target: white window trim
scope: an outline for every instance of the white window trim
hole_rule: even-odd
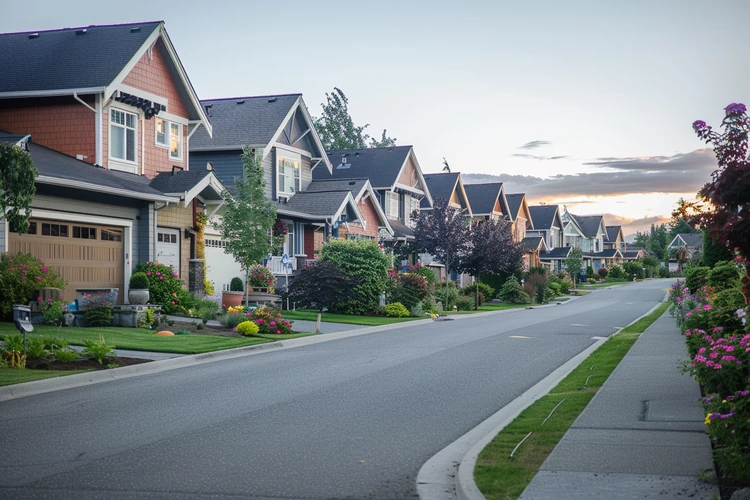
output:
[[[282,155],[277,153],[276,158],[276,184],[277,196],[292,196],[296,193],[301,191],[302,175],[301,171],[302,167],[301,157],[295,158],[294,155]],[[292,192],[284,191],[281,190],[279,181],[282,176],[280,167],[282,159],[298,163],[299,167],[298,169],[299,175],[296,184],[296,191]],[[295,180],[293,175],[293,182]]]
[[[154,142],[157,148],[168,150],[168,159],[170,160],[182,162],[184,158],[185,139],[184,134],[184,130],[185,124],[182,123],[173,119],[169,119],[163,112],[160,116],[154,116],[154,120],[161,120],[165,123],[165,137],[166,143],[160,143],[158,140],[158,128],[155,121],[154,134]],[[171,151],[171,127],[173,124],[178,126],[180,130],[179,134],[180,142],[180,155],[177,157],[172,156]]]
[[[123,171],[131,173],[138,173],[138,144],[138,125],[140,121],[140,114],[119,106],[111,105],[107,111],[108,117],[108,146],[109,168],[113,170]],[[118,158],[112,156],[112,143],[113,145],[111,130],[113,126],[111,112],[112,109],[135,116],[134,150],[136,161],[131,161]]]
[[[157,121],[154,122],[155,125],[154,130],[154,137],[155,145],[160,148],[169,150],[169,121],[161,116],[155,116],[154,119],[157,120],[162,120],[165,124],[166,127],[165,136],[166,143],[163,144],[158,141],[158,132]]]
[[[169,133],[169,159],[172,160],[182,162],[184,155],[184,125],[174,122],[168,121]],[[179,132],[179,156],[172,156],[171,144],[172,130],[172,125],[177,125]]]
[[[392,191],[386,191],[386,203],[385,210],[387,218],[394,218],[398,219],[400,214],[400,199],[399,194]],[[389,208],[395,201],[396,208],[395,215],[392,215]],[[389,199],[393,201],[389,202]]]

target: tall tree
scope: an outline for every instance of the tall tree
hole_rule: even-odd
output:
[[[249,147],[245,147],[242,154],[243,168],[243,178],[235,179],[235,197],[223,192],[225,205],[220,221],[214,223],[214,228],[220,232],[222,238],[226,243],[226,249],[245,270],[246,285],[250,266],[259,262],[271,253],[274,244],[270,235],[276,216],[276,209],[274,204],[266,199],[261,155]]]
[[[574,281],[574,283],[578,281],[579,275],[581,275],[583,271],[583,251],[579,248],[575,248],[570,251],[568,258],[563,261],[563,266],[567,272],[571,275],[571,277]]]
[[[14,144],[6,143],[0,143],[0,220],[4,219],[20,234],[24,234],[28,231],[30,214],[29,206],[36,191],[35,184],[35,179],[38,173],[29,153]]]
[[[365,131],[369,124],[362,126],[355,125],[348,110],[348,99],[341,89],[335,87],[331,93],[326,93],[326,103],[321,103],[322,111],[321,116],[314,119],[314,125],[324,147],[328,150],[351,149],[361,149],[369,147],[394,147],[397,139],[388,137],[384,128],[380,141],[370,137]]]
[[[411,218],[416,221],[414,228],[415,237],[414,246],[418,252],[426,252],[434,256],[437,261],[446,266],[447,282],[450,278],[450,272],[455,269],[460,271],[460,259],[467,251],[469,242],[468,233],[468,219],[462,214],[461,210],[450,206],[445,198],[435,198],[432,210],[424,211],[414,211]]]

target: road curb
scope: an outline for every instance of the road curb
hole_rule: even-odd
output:
[[[537,400],[546,395],[606,341],[608,337],[598,340],[555,370],[520,396],[429,459],[420,469],[417,478],[417,490],[421,499],[438,499],[485,500],[474,480],[474,470],[478,455],[501,430],[515,419],[524,410]],[[668,291],[664,298],[648,311],[631,322],[628,326],[651,314],[668,296]],[[618,334],[621,329],[609,336]]]

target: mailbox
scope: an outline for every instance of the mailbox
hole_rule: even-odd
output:
[[[31,312],[29,306],[15,304],[13,307],[13,319],[16,327],[20,332],[24,334],[33,331],[33,325],[31,324],[30,317]]]

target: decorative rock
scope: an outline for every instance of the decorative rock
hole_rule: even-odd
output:
[[[750,498],[750,488],[744,488],[734,492],[731,497],[731,500],[749,500]]]
[[[164,330],[165,331],[160,331],[155,334],[157,336],[173,336],[175,335],[173,332]]]

